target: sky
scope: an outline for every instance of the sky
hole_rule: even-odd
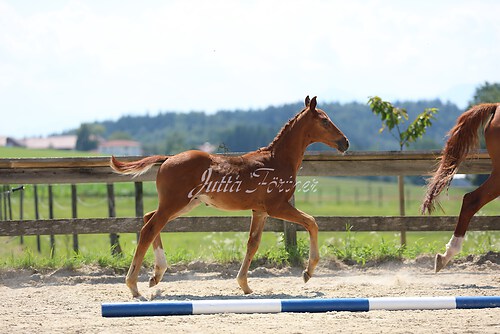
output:
[[[210,113],[220,110],[253,109],[302,101],[306,95],[318,96],[318,107],[323,102],[367,102],[368,98],[376,95],[390,101],[440,98],[464,108],[478,86],[486,82],[500,82],[500,1],[489,0],[467,1],[455,0],[387,1],[365,0],[250,1],[238,0],[183,1],[56,0],[46,1],[0,0],[0,135],[18,138],[48,135],[79,127],[81,123],[116,119],[125,115],[154,115],[161,111],[204,111]]]

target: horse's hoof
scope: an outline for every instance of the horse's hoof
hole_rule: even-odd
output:
[[[155,277],[156,276],[151,276],[149,280],[149,286],[150,288],[156,286],[158,283]]]
[[[136,295],[138,296],[134,296],[134,299],[138,301],[145,302],[143,301],[147,301],[149,300],[140,294]]]
[[[253,290],[249,288],[248,284],[244,283],[238,285],[240,285],[240,287],[244,293],[244,294],[248,295],[246,294],[252,294],[253,292]]]
[[[304,270],[303,273],[303,277],[304,283],[307,283],[308,281],[311,277],[308,272]]]
[[[445,264],[443,255],[439,254],[436,254],[435,260],[435,264],[434,269],[435,269],[435,273],[439,272],[441,269],[445,267],[446,263]]]

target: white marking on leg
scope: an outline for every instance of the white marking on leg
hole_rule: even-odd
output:
[[[164,270],[166,269],[168,265],[164,251],[162,248],[159,247],[155,249],[154,248],[155,262],[156,267],[163,271]]]
[[[447,263],[450,259],[461,251],[464,238],[465,237],[457,237],[453,235],[452,237],[446,246],[446,252],[443,254],[444,258],[444,263]]]

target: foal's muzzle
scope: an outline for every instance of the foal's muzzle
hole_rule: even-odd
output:
[[[341,152],[346,152],[349,147],[349,143],[348,139],[344,137],[343,139],[339,140],[336,142],[337,146],[337,149]]]

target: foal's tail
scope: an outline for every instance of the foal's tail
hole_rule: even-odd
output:
[[[156,155],[154,156],[147,157],[137,161],[127,162],[123,162],[118,160],[113,156],[111,157],[110,162],[110,167],[116,172],[122,174],[129,175],[133,175],[134,178],[145,173],[152,167],[155,163],[165,161],[167,158],[167,156]]]
[[[421,209],[423,215],[426,211],[430,214],[435,208],[434,201],[439,195],[445,187],[448,187],[459,166],[466,158],[469,153],[478,147],[478,130],[480,126],[486,122],[489,116],[493,114],[500,103],[488,103],[474,106],[462,114],[458,119],[456,124],[448,133],[448,139],[445,145],[439,166],[434,174],[428,181],[427,191]]]

